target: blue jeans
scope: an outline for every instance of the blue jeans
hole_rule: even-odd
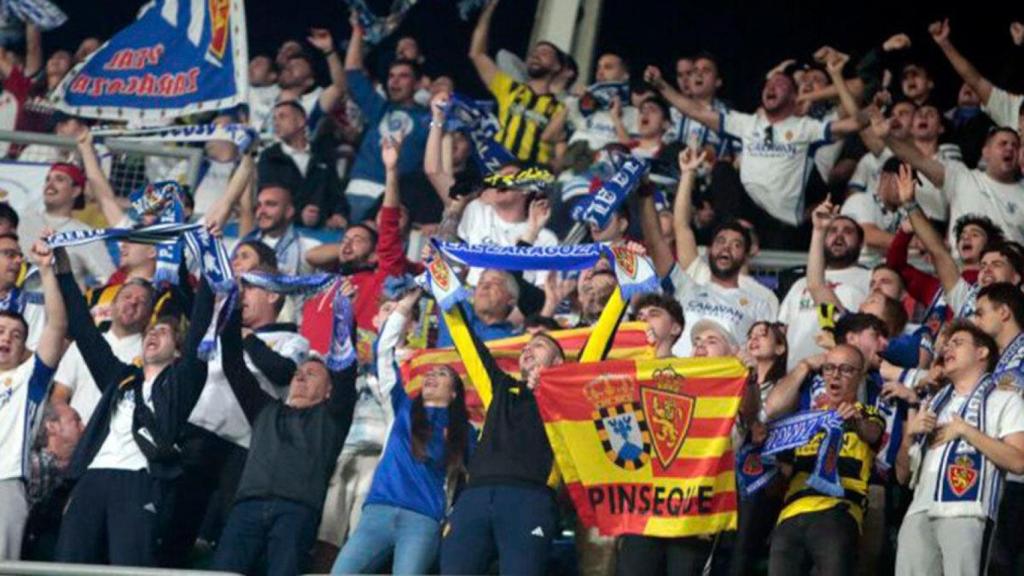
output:
[[[342,549],[331,570],[333,575],[375,573],[380,571],[388,557],[393,555],[391,574],[422,574],[428,572],[436,558],[440,544],[441,526],[439,522],[427,516],[405,509],[393,506],[369,504],[364,507],[355,531]]]
[[[237,502],[231,511],[217,547],[213,565],[215,570],[243,573],[249,573],[265,549],[267,554],[268,574],[277,575],[290,575],[299,574],[307,563],[310,551],[314,543],[321,513],[308,506],[280,498],[254,498]]]

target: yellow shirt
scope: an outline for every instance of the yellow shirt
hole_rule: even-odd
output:
[[[794,474],[790,480],[784,503],[784,507],[779,516],[778,523],[801,514],[823,511],[843,504],[859,526],[862,522],[872,464],[874,460],[876,450],[862,439],[856,431],[844,431],[837,469],[841,485],[845,491],[844,497],[838,498],[821,494],[808,486],[807,481],[814,468],[821,443],[825,437],[825,432],[818,433],[806,444],[793,451],[793,462]],[[874,407],[857,406],[865,411],[866,417],[875,420],[884,430],[884,422]]]
[[[561,105],[553,94],[537,95],[528,85],[519,83],[503,72],[498,71],[488,87],[496,99],[498,106],[498,119],[501,127],[495,138],[519,160],[530,163],[549,164],[552,159],[551,145],[541,140],[541,135]]]

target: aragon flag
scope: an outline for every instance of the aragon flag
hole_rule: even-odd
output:
[[[735,528],[737,507],[734,454],[730,435],[743,393],[747,370],[734,358],[658,360],[614,360],[590,364],[567,364],[544,370],[535,394],[555,456],[581,521],[588,526],[596,526],[602,535],[634,534],[664,537],[708,535]]]
[[[451,366],[465,380],[466,370],[454,348],[416,350],[400,367],[403,386],[410,397],[414,397],[422,386],[422,377],[435,366],[443,364]],[[626,322],[621,324],[616,332],[609,354],[612,359],[653,359],[653,352],[646,339],[646,322]],[[515,377],[519,375],[518,357],[522,349],[532,336],[523,335],[486,342],[501,369]],[[548,332],[559,342],[566,354],[568,362],[574,364],[591,331],[589,327]],[[466,382],[466,398],[471,420],[478,425],[483,422],[484,412],[482,404],[470,382]]]

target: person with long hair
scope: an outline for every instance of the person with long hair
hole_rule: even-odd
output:
[[[784,482],[778,476],[760,490],[748,495],[743,494],[739,504],[738,526],[735,545],[730,556],[729,574],[737,576],[753,573],[756,565],[768,556],[768,541],[782,504]],[[762,405],[776,382],[785,375],[788,358],[788,347],[784,325],[778,322],[760,321],[753,324],[748,331],[747,342],[742,356],[745,363],[750,369],[750,378],[757,383]],[[745,442],[759,444],[763,442],[767,434],[765,412],[760,408],[757,419],[745,432]],[[740,462],[739,466],[746,466],[748,462]]]
[[[393,557],[391,574],[421,574],[427,572],[435,561],[441,542],[441,530],[447,507],[447,488],[458,484],[464,472],[473,434],[469,421],[463,382],[454,369],[446,365],[436,366],[424,375],[421,393],[411,399],[400,381],[394,352],[405,332],[420,294],[419,289],[405,295],[383,325],[377,343],[378,384],[382,396],[390,396],[394,413],[394,422],[356,529],[341,551],[332,569],[332,574],[372,573],[381,569],[389,556]]]

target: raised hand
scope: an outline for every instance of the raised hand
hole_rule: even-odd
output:
[[[839,207],[831,203],[829,196],[812,211],[812,222],[814,230],[819,231],[823,231],[827,229],[837,214]]]
[[[1024,45],[1024,23],[1017,21],[1011,22],[1010,29],[1011,39],[1016,46],[1020,46]]]
[[[707,157],[707,151],[702,149],[698,155],[694,148],[688,147],[680,152],[677,158],[680,172],[684,173],[697,170]]]
[[[879,112],[870,114],[870,122],[872,133],[878,138],[883,140],[888,137],[891,131],[891,119],[886,118]]]
[[[826,62],[827,71],[832,75],[836,75],[841,76],[845,66],[850,59],[850,55],[837,51],[833,51]]]
[[[911,418],[907,421],[907,432],[910,434],[929,434],[935,429],[937,421],[937,415],[929,409],[921,409]]]
[[[649,84],[657,90],[663,89],[666,85],[666,83],[659,68],[650,64],[644,71],[644,81]]]
[[[431,97],[430,106],[433,120],[438,121],[443,120],[450,96],[447,91],[442,90],[438,92]]]
[[[887,52],[901,50],[911,47],[911,39],[906,33],[899,33],[892,36],[884,42],[882,46],[883,50]]]
[[[329,30],[322,28],[310,28],[310,34],[307,38],[307,41],[322,53],[327,54],[335,50],[334,49],[333,39]]]
[[[538,232],[546,226],[551,217],[552,213],[550,201],[545,198],[540,198],[530,203],[528,210],[528,224],[530,229]]]
[[[908,164],[904,163],[900,165],[899,172],[897,176],[897,186],[899,198],[901,204],[906,204],[914,201],[915,195],[916,184],[913,173],[913,169]]]
[[[836,409],[837,414],[845,421],[858,420],[861,418],[862,414],[860,410],[853,404],[848,402],[842,402]]]
[[[412,311],[423,292],[421,288],[416,288],[411,290],[402,296],[399,301],[397,307],[407,315]]]
[[[32,263],[36,265],[41,270],[47,270],[52,269],[53,263],[53,250],[46,241],[47,237],[52,234],[52,231],[44,230],[43,234],[32,246],[30,251]]]
[[[941,21],[936,21],[930,24],[927,31],[930,33],[934,41],[941,46],[949,42],[950,30],[949,19],[947,18]]]
[[[813,60],[821,64],[826,64],[831,57],[836,51],[832,47],[825,45],[814,52],[812,56]],[[781,66],[782,68],[786,67],[790,63],[795,63],[795,60],[787,60]]]
[[[381,158],[386,170],[396,169],[400,156],[400,151],[402,144],[402,137],[397,136],[395,137],[388,137],[382,138],[381,145]]]

